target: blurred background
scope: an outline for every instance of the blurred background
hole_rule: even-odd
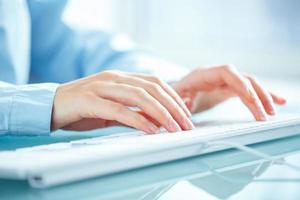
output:
[[[265,77],[273,77],[287,80],[300,79],[300,0],[248,0],[244,1],[236,0],[137,0],[70,0],[64,15],[64,21],[77,28],[101,30],[126,33],[136,42],[159,53],[163,58],[169,59],[189,68],[214,64],[230,63],[236,65],[239,70]]]

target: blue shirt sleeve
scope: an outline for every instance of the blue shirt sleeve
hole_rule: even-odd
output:
[[[139,72],[157,75],[168,81],[177,77],[182,76],[187,71],[171,63],[165,61],[137,46],[131,41],[123,35],[117,34],[109,34],[101,31],[93,32],[87,32],[80,30],[76,30],[70,27],[62,20],[62,16],[66,3],[64,0],[29,0],[29,8],[32,26],[31,32],[32,36],[31,47],[31,67],[30,80],[32,83],[41,82],[56,82],[61,83],[66,82],[93,74],[105,70],[115,69],[130,72]]]
[[[30,58],[30,84],[26,85],[14,85],[5,83],[0,81],[0,134],[23,134],[31,135],[46,134],[50,133],[51,115],[53,102],[58,84],[76,79],[105,70],[115,69],[130,72],[140,72],[152,74],[160,76],[166,80],[170,77],[173,81],[176,75],[182,76],[184,74],[183,69],[175,65],[157,58],[156,56],[144,51],[133,44],[129,39],[122,35],[116,34],[110,34],[103,32],[87,32],[75,30],[66,25],[62,19],[62,15],[67,1],[63,0],[28,0],[28,8],[31,26],[30,31],[31,36],[29,52]],[[5,70],[3,71],[6,72],[14,72]],[[10,80],[3,79],[5,82]],[[6,75],[3,77],[10,77]]]
[[[0,82],[0,135],[6,134],[21,135],[46,135],[50,133],[51,119],[52,107],[56,89],[58,85],[57,84],[49,83],[40,84],[16,85],[8,84],[4,82]]]

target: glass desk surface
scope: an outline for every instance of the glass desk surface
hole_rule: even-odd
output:
[[[258,152],[262,152],[271,156],[277,159],[262,158],[251,153],[235,149],[227,150],[161,164],[109,175],[49,188],[45,189],[32,189],[26,181],[17,181],[0,179],[0,199],[11,199],[34,200],[47,199],[51,200],[100,199],[135,199],[148,200],[157,199],[161,200],[202,199],[272,199],[276,200],[287,199],[300,199],[300,135],[252,145],[248,146]],[[62,142],[110,134],[128,130],[128,129],[118,127],[79,133],[59,131],[55,132],[52,136],[32,137],[4,136],[0,137],[0,150],[12,150],[18,148],[58,142]],[[300,108],[296,101],[291,103],[286,107],[281,109],[287,111],[300,112]]]

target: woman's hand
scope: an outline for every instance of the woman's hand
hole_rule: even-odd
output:
[[[212,107],[234,96],[238,96],[246,106],[247,106],[254,116],[256,120],[261,121],[266,120],[266,115],[275,115],[275,110],[274,103],[280,105],[285,104],[286,100],[285,99],[267,91],[254,77],[240,74],[236,69],[236,68],[230,65],[223,65],[210,68],[199,68],[193,71],[176,84],[174,84],[174,88],[185,101],[187,105],[192,112],[199,112]]]
[[[52,130],[58,129],[87,130],[96,128],[105,127],[117,124],[122,124],[142,130],[148,133],[154,133],[158,131],[158,126],[163,126],[167,131],[172,132],[192,129],[193,125],[189,118],[191,114],[181,98],[171,87],[156,77],[137,74],[129,74],[113,71],[106,71],[101,73],[61,85],[57,90],[54,103],[52,118]]]

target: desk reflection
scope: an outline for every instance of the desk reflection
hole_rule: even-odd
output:
[[[237,194],[245,189],[248,185],[258,181],[264,181],[260,177],[271,169],[277,165],[268,161],[238,150],[231,149],[226,151],[218,152],[196,157],[189,158],[134,170],[105,176],[79,182],[54,187],[45,189],[33,189],[24,181],[16,181],[0,180],[0,195],[1,199],[45,200],[88,199],[165,199],[185,199],[184,195],[193,194],[193,197],[189,195],[188,199],[199,199],[201,195],[207,199],[227,199]],[[254,145],[250,147],[256,150],[275,156],[285,157],[287,153],[291,154],[300,150],[300,135],[288,138]],[[294,169],[285,169],[289,171]]]

